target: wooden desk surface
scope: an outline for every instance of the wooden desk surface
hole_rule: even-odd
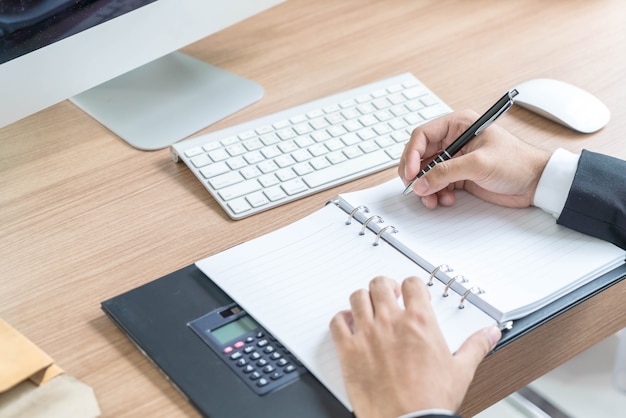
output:
[[[360,189],[396,176],[394,168],[244,220],[231,222],[184,165],[171,163],[168,151],[144,152],[131,148],[66,101],[0,130],[0,315],[50,354],[66,371],[94,387],[104,416],[196,416],[196,412],[172,387],[100,310],[100,302],[245,240],[270,231],[315,210],[340,191]],[[471,108],[482,112],[509,88],[532,77],[553,77],[581,86],[598,96],[612,110],[612,120],[604,130],[592,135],[577,134],[519,108],[512,109],[499,123],[528,141],[550,150],[560,146],[575,151],[585,148],[626,158],[626,3],[620,0],[588,1],[423,1],[292,0],[186,48],[187,53],[261,83],[267,89],[263,100],[206,130],[210,131],[401,72],[411,71],[455,109]],[[482,365],[461,412],[469,417],[626,325],[623,297],[626,293],[626,280],[565,314],[489,358]]]

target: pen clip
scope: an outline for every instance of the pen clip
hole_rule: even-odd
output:
[[[519,94],[516,89],[508,90],[508,95],[509,99],[494,115],[479,127],[476,131],[474,135],[478,135],[511,107],[514,103],[514,97]]]

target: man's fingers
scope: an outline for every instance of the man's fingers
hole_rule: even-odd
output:
[[[468,154],[459,156],[437,164],[430,171],[415,182],[413,189],[418,196],[426,196],[434,194],[443,190],[452,184],[459,182],[468,180],[473,181],[479,175],[482,168],[472,163],[468,163],[467,159],[472,159],[476,157]]]
[[[340,345],[347,338],[352,334],[352,326],[353,320],[351,311],[347,310],[339,312],[333,316],[329,325],[332,337],[336,344]]]
[[[373,279],[370,283],[370,296],[372,303],[374,312],[374,316],[382,315],[386,315],[391,311],[400,309],[397,300],[401,292],[399,284],[395,280],[382,276],[380,276]]]
[[[460,347],[455,354],[455,358],[461,362],[466,371],[471,372],[470,378],[473,377],[474,372],[484,358],[493,348],[500,339],[501,337],[501,331],[496,327],[487,327],[478,331],[469,337]]]
[[[424,283],[418,278],[413,276],[406,279],[402,282],[402,292],[405,308],[408,310],[419,310],[424,308],[424,304],[430,306],[430,293]]]
[[[475,112],[469,111],[456,112],[445,115],[415,129],[411,135],[411,139],[405,148],[398,169],[398,173],[403,180],[407,183],[414,178],[421,169],[422,160],[427,160],[434,157],[463,133],[475,120],[476,116]],[[423,162],[428,163],[431,161],[424,161]]]
[[[372,322],[374,317],[374,311],[371,300],[369,291],[364,289],[359,289],[351,294],[350,300],[353,322],[353,328],[356,332],[362,324],[367,324]]]

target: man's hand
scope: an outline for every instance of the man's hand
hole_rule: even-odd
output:
[[[432,209],[438,205],[449,206],[454,203],[454,189],[464,189],[482,199],[489,202],[508,207],[526,207],[532,205],[535,191],[542,173],[550,157],[549,153],[538,149],[522,141],[505,130],[494,124],[472,139],[459,153],[449,160],[438,164],[416,182],[413,188],[414,193],[420,196],[424,205]],[[451,113],[415,129],[405,148],[399,164],[398,173],[406,185],[416,176],[418,172],[465,131],[479,117],[476,113],[469,111]]]
[[[471,336],[455,354],[451,354],[440,330],[430,303],[430,294],[422,281],[415,277],[408,278],[400,285],[387,277],[377,277],[370,282],[369,291],[362,289],[353,293],[350,298],[351,310],[338,313],[332,320],[330,326],[334,342],[338,351],[347,392],[357,417],[394,418],[406,413],[433,408],[455,411],[460,405],[479,364],[500,338],[500,330],[494,327],[485,328]],[[401,291],[406,308],[401,308],[396,300]]]

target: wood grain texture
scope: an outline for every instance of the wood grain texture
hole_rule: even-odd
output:
[[[197,416],[195,411],[102,313],[99,302],[236,244],[268,232],[308,214],[341,191],[358,190],[396,176],[393,168],[241,221],[231,221],[183,165],[171,163],[168,150],[144,152],[133,149],[66,101],[0,130],[0,316],[45,350],[60,366],[95,389],[104,416]],[[560,146],[576,152],[584,148],[626,158],[626,30],[626,2],[618,0],[594,1],[513,1],[316,0],[292,0],[187,47],[184,52],[263,84],[266,95],[261,101],[205,130],[211,131],[398,73],[410,70],[454,109],[473,108],[480,113],[512,86],[534,77],[552,77],[573,83],[597,95],[613,111],[610,125],[594,135],[580,135],[516,107],[498,122],[526,141],[550,150]],[[487,359],[480,368],[461,412],[471,416],[626,325],[623,304],[626,288],[625,282],[586,302]]]

